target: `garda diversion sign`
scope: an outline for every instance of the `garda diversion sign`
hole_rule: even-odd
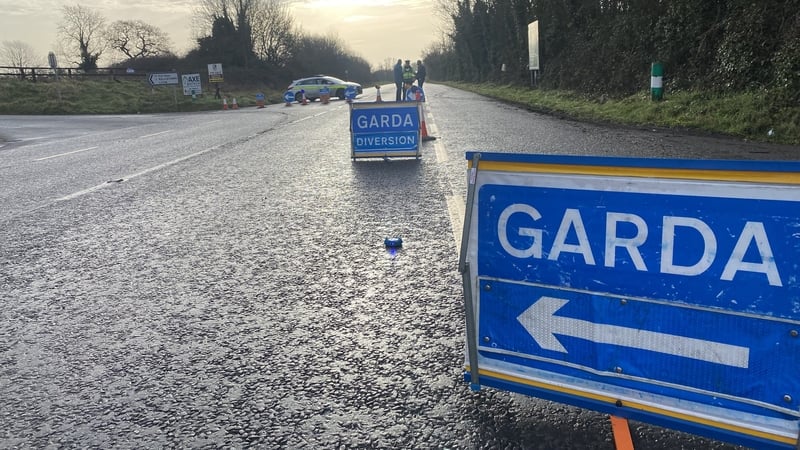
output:
[[[351,132],[352,158],[369,157],[419,157],[420,129],[420,118],[419,107],[416,102],[387,102],[385,103],[352,103],[350,108],[351,116],[350,126]]]
[[[757,448],[795,448],[800,422],[800,162],[707,161],[517,155],[468,152],[471,163],[468,200],[460,263],[464,281],[467,321],[466,379],[477,389],[481,385],[514,391]]]

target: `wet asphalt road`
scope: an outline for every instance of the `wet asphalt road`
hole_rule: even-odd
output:
[[[480,149],[518,152],[796,160],[798,148],[748,145],[724,140],[580,124],[537,115],[448,88],[428,86],[429,131],[440,139],[424,144],[422,160],[350,161],[347,108],[342,102],[197,114],[84,118],[2,118],[0,134],[19,140],[0,147],[0,402],[0,448],[388,448],[613,449],[608,417],[588,411],[490,389],[472,393],[462,381],[464,322],[456,240],[466,190],[464,151]],[[637,449],[727,449],[733,446],[643,424],[631,423]],[[402,236],[404,249],[392,255],[382,245],[386,236]]]

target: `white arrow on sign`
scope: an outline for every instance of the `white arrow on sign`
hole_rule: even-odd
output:
[[[570,300],[543,296],[516,318],[533,338],[539,346],[546,350],[568,353],[566,349],[557,339],[556,335],[568,336],[590,341],[600,344],[608,344],[694,359],[734,367],[747,368],[749,364],[749,348],[685,337],[611,325],[595,323],[578,319],[556,316],[554,314]]]

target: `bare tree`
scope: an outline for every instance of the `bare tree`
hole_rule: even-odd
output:
[[[106,29],[106,37],[109,47],[132,59],[161,55],[170,53],[170,40],[167,34],[159,28],[139,20],[121,20],[113,23]]]
[[[230,17],[233,12],[230,4],[232,0],[201,0],[197,2],[193,15],[195,24],[194,34],[199,38],[210,35],[214,24],[217,19],[221,17]]]
[[[13,41],[3,41],[0,53],[4,64],[11,67],[20,68],[35,66],[39,62],[39,58],[35,55],[34,49],[28,44],[21,41],[15,40]]]
[[[286,3],[281,0],[257,0],[252,17],[251,26],[254,43],[254,49],[258,57],[264,61],[277,66],[283,66],[290,57],[297,40],[298,34],[295,30],[294,22]]]
[[[97,61],[106,47],[104,36],[105,19],[100,13],[81,5],[64,5],[61,10],[64,16],[61,23],[58,27],[59,36],[64,44],[69,57],[74,59],[77,54],[79,59],[73,62],[83,69],[89,71],[97,69]]]

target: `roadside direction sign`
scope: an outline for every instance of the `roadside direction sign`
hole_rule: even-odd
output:
[[[351,103],[351,142],[353,158],[366,157],[419,157],[420,129],[420,116],[417,104],[408,102],[387,102],[383,103]]]
[[[153,86],[160,85],[178,85],[179,83],[178,74],[173,72],[166,73],[149,73],[148,78],[149,83]]]
[[[481,153],[471,169],[469,209],[462,246],[462,267],[469,310],[475,313],[468,325],[467,379],[476,384],[515,391],[759,448],[795,448],[800,422],[800,195],[800,162],[706,161],[544,156]]]

